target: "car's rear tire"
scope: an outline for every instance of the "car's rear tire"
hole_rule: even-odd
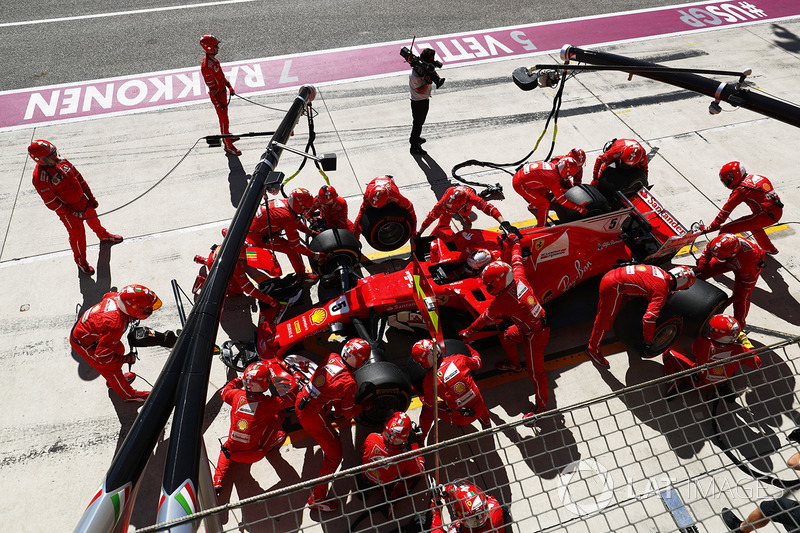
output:
[[[360,220],[361,232],[368,244],[378,251],[392,251],[398,249],[406,243],[414,232],[413,215],[396,203],[390,203],[381,208],[368,207]]]
[[[598,178],[597,189],[608,201],[612,208],[620,204],[615,191],[621,192],[624,196],[629,197],[636,193],[639,189],[648,185],[648,177],[646,172],[640,168],[636,167],[630,167],[616,163],[608,166]]]
[[[323,231],[312,238],[308,246],[311,251],[326,254],[324,262],[310,261],[312,268],[318,275],[323,276],[333,273],[341,266],[353,267],[360,262],[362,256],[360,243],[353,233],[345,229],[331,228]]]
[[[584,205],[588,211],[587,215],[582,215],[578,212],[555,202],[552,207],[558,217],[558,224],[563,223],[570,222],[584,218],[592,217],[609,212],[610,208],[607,200],[599,190],[587,184],[579,184],[565,191],[565,197],[569,200],[579,205]]]
[[[397,411],[404,412],[408,409],[411,399],[411,386],[403,370],[393,363],[385,361],[378,361],[361,366],[356,370],[355,375],[358,387],[355,401],[359,404],[369,403],[370,409],[364,411],[357,417],[357,421],[364,425],[374,427],[382,427],[386,419]]]

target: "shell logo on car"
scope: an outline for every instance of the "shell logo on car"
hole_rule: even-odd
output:
[[[319,308],[312,312],[310,316],[310,320],[313,325],[318,325],[324,323],[327,317],[327,312],[323,309]]]

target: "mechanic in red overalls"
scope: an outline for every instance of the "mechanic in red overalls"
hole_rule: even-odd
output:
[[[318,443],[323,453],[323,461],[318,478],[334,473],[342,461],[343,451],[338,432],[332,427],[328,414],[345,421],[359,415],[363,407],[355,403],[357,388],[355,370],[362,366],[370,356],[371,349],[367,341],[359,338],[350,339],[344,346],[340,355],[331,352],[325,364],[318,367],[307,384],[303,387],[297,397],[296,411],[300,424]],[[308,501],[311,510],[331,512],[339,508],[337,501],[327,499],[328,483],[323,483],[315,486]]]
[[[514,323],[500,337],[500,341],[509,359],[496,365],[498,369],[520,371],[518,344],[521,344],[526,362],[528,374],[535,388],[535,403],[531,412],[523,416],[528,417],[544,410],[549,397],[549,390],[547,376],[544,367],[544,351],[549,339],[550,330],[545,321],[545,313],[534,294],[530,284],[527,280],[522,260],[520,243],[516,235],[508,234],[507,241],[512,244],[511,265],[501,261],[495,261],[486,266],[481,275],[487,293],[495,297],[489,307],[469,326],[459,334],[465,341],[482,327],[498,323],[506,317]]]
[[[381,208],[390,203],[395,203],[410,213],[412,218],[412,227],[416,229],[416,217],[413,205],[409,200],[400,193],[399,189],[391,176],[387,175],[374,178],[367,186],[359,212],[354,221],[354,235],[358,238],[361,234],[361,219],[368,207]]]
[[[69,243],[74,255],[74,259],[81,271],[89,275],[94,274],[94,269],[86,260],[86,238],[84,222],[93,230],[102,243],[116,244],[123,241],[123,237],[108,232],[101,224],[95,210],[99,205],[81,174],[67,159],[59,158],[56,147],[46,140],[35,140],[28,148],[29,155],[37,163],[33,172],[33,185],[47,207],[56,212],[69,233]]]
[[[367,464],[395,456],[420,447],[416,437],[413,433],[414,425],[408,414],[401,412],[395,412],[386,422],[382,433],[370,433],[366,438],[362,447],[362,464]],[[424,459],[422,455],[395,463],[385,465],[363,473],[364,478],[373,486],[382,486],[389,491],[389,499],[396,499],[404,494],[420,480],[425,471]]]
[[[731,161],[723,166],[720,171],[720,179],[725,186],[733,191],[715,219],[709,226],[701,226],[701,231],[714,231],[718,229],[721,233],[729,233],[733,234],[750,231],[754,239],[767,254],[778,254],[777,249],[766,234],[763,228],[779,222],[782,216],[783,204],[774,189],[770,181],[766,177],[747,173],[743,165],[737,161]],[[750,208],[752,213],[723,225],[735,208],[743,202]]]
[[[529,202],[528,208],[531,213],[535,213],[537,220],[537,227],[546,226],[548,213],[553,200],[566,208],[574,210],[583,215],[587,214],[587,208],[571,201],[564,196],[565,191],[561,185],[561,180],[568,179],[577,173],[578,165],[572,157],[563,157],[555,164],[546,162],[528,163],[515,173],[512,179],[512,183],[514,190]]]
[[[260,206],[249,229],[248,239],[252,245],[272,247],[276,251],[286,254],[299,280],[316,281],[316,275],[306,273],[301,254],[321,261],[322,255],[311,251],[300,241],[299,231],[311,236],[312,232],[301,218],[304,213],[313,205],[313,198],[308,190],[303,188],[293,189],[288,198],[273,199]],[[285,238],[279,235],[282,230],[285,234]]]
[[[649,350],[655,333],[658,317],[672,291],[687,289],[695,282],[695,274],[691,267],[679,266],[667,271],[655,265],[629,265],[614,269],[605,274],[600,282],[598,310],[587,348],[586,353],[595,364],[606,367],[610,364],[601,353],[599,347],[606,332],[612,328],[616,316],[632,297],[645,297],[649,301],[643,317],[643,325],[644,355],[650,356]]]
[[[550,162],[554,164],[557,164],[559,160],[565,157],[571,157],[576,161],[578,169],[573,176],[561,179],[561,187],[566,190],[571,187],[582,183],[583,170],[586,160],[586,156],[585,151],[579,148],[572,148],[568,154],[553,157]]]
[[[126,401],[144,402],[150,392],[134,390],[130,384],[136,377],[135,373],[122,371],[123,364],[133,364],[137,361],[135,353],[125,353],[125,347],[121,339],[129,323],[133,320],[142,320],[148,317],[163,304],[161,300],[149,289],[141,285],[135,284],[123,287],[119,292],[107,292],[101,301],[87,310],[71,330],[70,343],[73,350],[87,361],[106,381],[107,385]]]
[[[745,327],[750,304],[751,295],[765,266],[765,252],[760,246],[747,239],[732,234],[722,233],[708,243],[698,261],[695,271],[698,278],[704,280],[730,271],[734,272],[734,284],[732,298],[734,315],[741,329]]]
[[[218,495],[222,488],[223,479],[229,468],[232,461],[242,463],[254,463],[264,458],[266,453],[280,446],[286,439],[287,433],[281,429],[286,416],[286,409],[293,406],[296,399],[296,392],[290,391],[282,396],[266,394],[271,384],[269,364],[259,361],[248,366],[242,376],[229,381],[219,392],[223,401],[231,406],[229,435],[226,442],[222,445],[212,483]]]
[[[645,150],[637,141],[630,139],[616,139],[607,150],[596,158],[594,167],[591,185],[596,187],[600,177],[608,165],[614,162],[630,167],[636,167],[642,170],[646,176],[648,173],[648,161]]]
[[[449,508],[453,521],[446,529],[443,525],[441,514],[441,503],[438,497],[434,499],[431,533],[484,533],[504,531],[505,524],[503,514],[503,509],[495,498],[487,495],[474,485],[463,483],[446,485],[443,490],[443,496]]]
[[[352,232],[354,228],[353,224],[348,218],[348,206],[346,200],[339,196],[335,188],[330,185],[324,185],[320,189],[309,212],[313,214],[319,211],[319,216],[323,219],[326,229],[332,228],[345,229]]]
[[[713,316],[709,321],[707,334],[697,337],[692,347],[692,355],[694,359],[675,350],[670,350],[664,354],[664,367],[666,376],[680,371],[733,357],[753,348],[744,335],[737,320],[730,316],[721,314]],[[758,355],[753,356],[732,361],[726,364],[712,367],[695,375],[682,377],[670,382],[665,393],[665,398],[670,399],[687,384],[701,388],[714,386],[724,397],[734,393],[728,379],[739,370],[741,362],[752,368],[760,368],[762,363]]]
[[[478,419],[485,428],[491,424],[488,410],[471,373],[481,367],[480,354],[468,345],[469,354],[456,354],[445,357],[440,356],[436,374],[437,384],[437,395],[441,400],[438,405],[438,418],[455,425],[469,425]],[[423,406],[420,418],[421,439],[425,439],[433,423],[434,392],[433,387],[434,372],[429,371],[434,365],[434,342],[430,339],[422,339],[412,346],[412,357],[423,369],[428,370],[423,380]]]
[[[201,66],[201,72],[208,88],[210,98],[215,107],[218,116],[221,134],[230,134],[229,126],[228,109],[229,101],[228,90],[231,96],[235,93],[234,88],[224,75],[219,61],[216,57],[219,51],[220,41],[213,35],[208,34],[201,36],[200,45],[206,53]],[[237,156],[241,155],[241,151],[236,148],[232,143],[239,138],[224,138],[223,143],[225,152]]]
[[[454,186],[447,189],[443,195],[420,225],[418,234],[422,234],[434,220],[439,219],[439,226],[449,226],[451,220],[454,215],[458,214],[465,226],[470,225],[470,216],[472,208],[476,207],[485,214],[495,219],[501,225],[506,222],[496,207],[479,196],[470,187],[462,186]]]

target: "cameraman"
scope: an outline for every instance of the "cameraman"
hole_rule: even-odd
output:
[[[435,51],[431,48],[426,48],[421,52],[419,57],[423,64],[418,64],[413,67],[409,76],[409,81],[412,117],[413,123],[409,141],[411,145],[410,153],[414,155],[425,155],[428,153],[420,146],[427,140],[421,136],[422,128],[425,122],[429,108],[429,101],[434,83],[438,89],[444,83],[444,78],[440,78],[434,69],[432,64],[435,58]]]

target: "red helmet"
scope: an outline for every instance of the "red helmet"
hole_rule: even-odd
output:
[[[362,366],[370,356],[371,348],[369,344],[366,340],[359,338],[355,338],[348,341],[344,346],[341,353],[342,359],[351,367],[356,369]]]
[[[434,363],[434,358],[433,356],[435,347],[434,342],[430,339],[422,339],[414,344],[412,348],[412,359],[425,369],[431,369]]]
[[[208,53],[214,53],[214,49],[220,42],[215,36],[210,34],[206,34],[201,37],[200,42],[201,47]]]
[[[153,312],[161,307],[162,303],[155,293],[143,285],[135,284],[124,286],[116,296],[115,299],[121,311],[132,318],[139,319],[144,319],[150,316]]]
[[[711,254],[720,261],[726,261],[739,252],[741,248],[741,244],[739,240],[735,235],[726,233],[718,235],[708,246]]]
[[[386,205],[389,201],[391,184],[389,180],[387,180],[377,184],[368,199],[369,204],[373,207],[380,208]],[[390,178],[388,175],[384,178]],[[381,179],[380,177],[375,179]]]
[[[291,192],[288,198],[289,207],[296,213],[300,215],[312,207],[314,199],[310,192],[304,188],[297,188]]]
[[[445,193],[443,198],[444,204],[448,211],[453,212],[459,211],[461,209],[465,206],[469,197],[469,189],[464,186],[457,186],[455,187],[450,187]]]
[[[484,268],[481,277],[482,281],[485,286],[488,293],[495,296],[501,292],[513,282],[513,271],[511,266],[507,263],[498,260],[491,263]]]
[[[644,148],[637,142],[633,141],[626,145],[621,154],[620,158],[623,164],[630,166],[635,166],[640,162],[645,155]]]
[[[738,161],[732,161],[724,164],[719,173],[720,180],[727,188],[732,189],[739,185],[747,174],[747,173],[743,165]]]
[[[395,412],[386,422],[382,435],[385,442],[390,445],[397,446],[401,446],[408,440],[413,428],[413,424],[409,415],[403,412]]]
[[[560,177],[565,178],[573,176],[577,173],[578,169],[578,165],[575,159],[569,156],[565,156],[560,158],[556,164],[556,168]]]
[[[330,185],[325,185],[320,188],[318,194],[318,198],[321,204],[327,206],[332,206],[335,202],[338,197],[338,193],[334,187]]]
[[[35,140],[28,146],[28,153],[33,160],[39,162],[44,158],[56,154],[56,147],[50,142],[43,140]]]
[[[728,315],[721,314],[713,316],[709,321],[707,336],[717,343],[728,344],[732,343],[739,337],[741,330],[739,323],[734,317]]]
[[[671,269],[667,272],[672,276],[676,283],[675,290],[680,290],[687,289],[695,283],[696,277],[692,268],[687,266],[679,266]]]
[[[485,524],[489,517],[488,497],[478,488],[473,485],[467,484],[461,484],[459,485],[448,485],[445,489],[445,496],[454,517],[462,523],[462,525],[470,529],[475,529],[479,528]]]
[[[242,377],[245,389],[250,392],[261,393],[266,392],[271,383],[271,378],[269,365],[261,361],[259,361],[248,366],[245,370]]]
[[[473,275],[479,272],[493,260],[493,255],[487,250],[482,248],[475,251],[467,258],[466,265],[466,270]]]
[[[576,162],[579,166],[583,166],[586,160],[586,156],[585,151],[579,148],[572,148],[568,154],[568,156],[572,157]]]

